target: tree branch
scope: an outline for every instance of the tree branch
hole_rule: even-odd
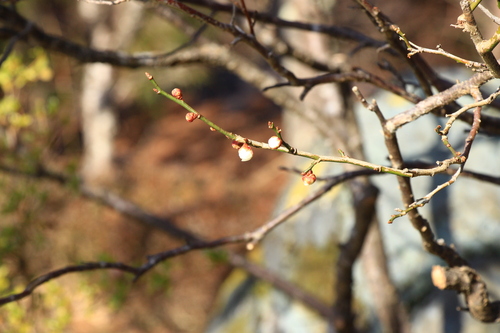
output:
[[[422,244],[425,250],[441,258],[451,266],[463,266],[468,264],[452,247],[437,242],[433,232],[428,221],[419,214],[417,208],[413,209],[408,209],[404,215],[408,214],[409,219],[415,229],[419,232],[422,239]],[[383,131],[385,143],[388,151],[390,160],[393,167],[398,169],[403,167],[404,163],[397,138],[395,133],[387,129],[387,122],[383,117],[375,101],[370,105],[366,102],[360,92],[357,97],[365,106],[379,114],[379,119]],[[405,177],[397,177],[402,200],[405,207],[410,207],[415,201],[411,185],[410,179]]]
[[[188,244],[174,249],[148,256],[147,262],[140,266],[136,267],[120,263],[109,263],[105,262],[93,263],[87,263],[80,265],[70,266],[47,273],[30,282],[23,292],[0,298],[0,305],[19,300],[28,296],[39,286],[53,279],[69,273],[101,269],[116,269],[133,274],[135,280],[150,270],[160,262],[186,253],[195,250],[218,247],[229,244],[244,243],[250,240],[249,233],[226,237],[211,241],[207,241],[187,231],[176,226],[168,219],[162,218],[147,212],[136,205],[118,196],[105,191],[88,188],[84,186],[80,188],[82,195],[99,202],[135,220],[163,231],[174,237],[184,239]],[[255,277],[267,282],[310,307],[328,320],[334,317],[334,311],[330,307],[297,286],[281,278],[272,272],[248,261],[242,256],[228,251],[229,263],[236,267],[242,268]],[[27,173],[0,165],[0,170],[17,175],[51,180],[63,184],[70,181],[68,177],[47,170],[40,166],[36,173]],[[361,172],[355,172],[337,176],[336,180],[331,180],[329,184],[329,190],[335,185],[366,173],[363,169]],[[290,209],[295,212],[302,208],[309,203],[319,198],[326,193],[325,187],[317,191],[317,194],[302,201]],[[293,214],[282,214],[277,219],[285,220]]]
[[[386,129],[391,133],[395,133],[396,130],[404,125],[409,123],[430,112],[439,107],[441,107],[450,103],[465,95],[470,94],[472,89],[476,87],[479,87],[493,78],[492,72],[485,72],[476,74],[469,79],[456,84],[450,88],[428,98],[418,103],[413,107],[406,111],[398,114],[392,118],[388,119],[385,125]]]
[[[469,0],[461,0],[460,3],[463,13],[458,19],[457,22],[456,27],[460,28],[469,33],[478,53],[494,76],[498,78],[500,77],[500,65],[492,52],[493,48],[498,44],[500,35],[498,31],[495,34],[490,40],[484,40],[481,33],[478,28],[473,15]]]
[[[355,318],[352,305],[353,299],[352,295],[353,285],[353,267],[356,260],[360,254],[370,226],[375,219],[375,206],[378,195],[378,189],[370,184],[363,186],[363,191],[358,191],[354,190],[354,198],[355,216],[354,225],[349,238],[347,242],[341,247],[341,251],[336,266],[336,280],[335,289],[336,299],[334,303],[335,315],[333,322],[337,332],[344,333],[356,332],[354,321]]]
[[[164,67],[197,64],[201,63],[225,68],[239,76],[244,80],[260,89],[264,89],[275,86],[275,82],[270,75],[243,58],[232,52],[226,47],[210,43],[197,47],[192,47],[173,53],[169,52],[164,54],[144,53],[129,54],[122,52],[98,50],[80,45],[61,37],[47,34],[38,26],[19,15],[16,11],[4,6],[0,6],[0,20],[11,26],[2,30],[5,36],[15,37],[32,42],[48,50],[62,53],[82,62],[104,62],[115,66],[132,68],[143,67]],[[359,73],[356,69],[354,73],[327,74],[307,81],[293,81],[295,85],[312,85],[331,82],[342,82],[348,80],[366,81],[395,93],[404,98],[414,103],[421,100],[366,73]],[[439,97],[433,97],[432,101],[426,102],[427,106],[422,104],[394,117],[390,122],[397,127],[411,121],[412,113],[428,113],[436,108],[450,103],[458,97],[468,93],[464,92],[456,94],[450,92],[460,91],[464,87],[459,84],[448,89],[449,93],[445,93]],[[275,103],[291,111],[301,114],[300,110],[289,93],[281,91],[267,94]],[[483,114],[482,121],[482,129],[485,133],[500,134],[500,119]],[[481,73],[466,81],[480,80],[482,85],[492,78],[491,74]],[[465,113],[458,118],[472,124],[473,120],[473,114]],[[31,26],[27,32],[21,33],[27,26]],[[322,133],[329,129],[317,128]],[[289,82],[281,85],[293,85]],[[444,98],[443,102],[438,101],[439,98]],[[308,119],[312,123],[317,123],[312,119]],[[419,111],[415,108],[424,108]]]
[[[489,323],[500,323],[500,301],[490,302],[486,285],[477,272],[469,267],[449,267],[433,266],[431,274],[433,284],[438,288],[442,290],[453,290],[460,294],[464,295],[468,310],[473,318],[482,322]]]

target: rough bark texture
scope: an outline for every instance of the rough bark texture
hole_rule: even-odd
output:
[[[486,285],[477,272],[473,269],[469,267],[450,267],[434,266],[431,275],[433,283],[436,287],[442,290],[453,290],[464,295],[467,307],[465,310],[469,311],[474,318],[480,321],[488,323],[500,322],[500,301],[490,302]]]

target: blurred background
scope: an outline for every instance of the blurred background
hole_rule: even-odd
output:
[[[51,270],[82,262],[104,260],[141,265],[147,255],[182,245],[182,241],[124,216],[112,209],[81,195],[78,186],[78,176],[91,186],[107,188],[152,213],[173,220],[175,224],[207,239],[244,233],[268,220],[290,176],[280,166],[295,167],[293,161],[271,151],[256,151],[253,160],[242,164],[229,141],[200,122],[186,123],[182,108],[153,92],[144,72],[149,71],[167,92],[176,86],[182,89],[185,100],[199,112],[225,129],[264,142],[273,134],[267,127],[268,120],[280,126],[283,111],[255,88],[224,69],[197,65],[162,68],[119,68],[98,63],[88,64],[19,40],[0,68],[0,164],[0,290],[2,294],[21,291],[34,278]],[[99,271],[66,275],[42,286],[30,297],[0,308],[0,329],[7,332],[203,332],[211,316],[218,289],[231,270],[217,251],[198,251],[164,262],[133,284],[130,276],[115,271]],[[3,2],[1,6],[15,5],[20,14],[49,33],[97,49],[130,52],[170,52],[190,41],[200,24],[174,10],[130,2],[117,6],[100,6],[79,1],[23,1]],[[433,48],[439,44],[447,51],[468,59],[478,60],[468,36],[452,26],[460,12],[458,1],[399,1],[372,1],[418,45]],[[381,36],[369,20],[350,0],[318,1],[319,15],[329,23],[352,28],[380,40]],[[349,62],[387,77],[387,73],[376,67],[377,55],[373,49],[363,49],[350,56]],[[271,12],[287,1],[246,0],[247,9]],[[37,173],[41,167],[70,176],[70,181],[62,185]],[[233,39],[210,26],[200,37],[227,44]],[[257,54],[238,44],[234,48],[239,54],[263,66]],[[349,53],[357,46],[341,40],[333,44],[335,54]],[[425,56],[432,65],[447,67],[455,64],[440,56]],[[229,21],[228,14],[216,14],[217,19]],[[489,37],[491,25],[485,24],[483,33]],[[393,60],[397,69],[404,70],[403,63]],[[231,246],[233,250],[243,253],[243,246]],[[6,50],[8,39],[1,39],[1,47]],[[374,88],[360,84],[370,93]]]

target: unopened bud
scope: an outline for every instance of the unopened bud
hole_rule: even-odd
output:
[[[304,185],[307,186],[312,185],[316,180],[316,175],[310,170],[302,175],[302,180]]]
[[[268,145],[269,145],[271,149],[276,149],[280,147],[282,143],[282,140],[277,136],[272,136],[268,141]]]
[[[179,88],[175,88],[171,91],[171,95],[177,99],[179,100],[183,100],[183,97],[182,92]]]
[[[235,140],[232,141],[232,146],[234,149],[238,149],[242,147],[243,143],[241,142],[239,142]]]
[[[253,151],[251,147],[247,144],[245,143],[239,148],[238,153],[238,154],[242,162],[248,161],[252,159],[253,155]]]
[[[192,122],[200,117],[198,116],[200,115],[191,112],[187,112],[185,117],[186,121],[191,122]]]

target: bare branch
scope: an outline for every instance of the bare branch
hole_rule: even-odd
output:
[[[480,3],[478,7],[492,20],[495,24],[500,25],[500,19],[499,17],[494,15],[485,7],[481,4]]]
[[[292,147],[283,145],[283,146],[276,148],[272,148],[266,143],[243,137],[240,135],[227,131],[199,113],[183,100],[175,97],[163,90],[157,83],[151,74],[146,72],[146,75],[155,88],[153,89],[156,93],[166,97],[184,108],[189,112],[195,114],[197,119],[201,120],[211,128],[227,137],[229,139],[242,144],[246,144],[257,148],[266,149],[299,156],[305,157],[313,160],[314,165],[323,162],[343,163],[350,164],[378,171],[378,172],[395,174],[406,177],[412,177],[420,174],[418,169],[413,172],[408,172],[408,170],[400,170],[393,168],[389,168],[385,166],[378,165],[350,157],[343,152],[339,150],[340,157],[319,155],[305,151],[302,151]]]
[[[447,115],[449,118],[443,130],[438,132],[442,135],[447,135],[453,124],[458,117],[466,111],[473,108],[484,106],[489,104],[500,95],[500,90],[498,90],[491,94],[488,98],[477,101],[466,105],[452,114]],[[472,87],[471,90],[471,94],[481,94],[479,90]]]
[[[0,306],[22,299],[32,294],[34,290],[43,284],[61,276],[71,273],[107,269],[114,269],[133,274],[137,274],[140,272],[137,268],[120,263],[100,262],[95,263],[85,263],[80,265],[68,266],[61,269],[55,270],[43,275],[31,281],[22,292],[3,297],[0,298]]]
[[[418,209],[427,203],[437,192],[450,185],[462,175],[499,184],[500,178],[466,172],[464,167],[482,120],[482,130],[500,133],[500,119],[482,115],[482,106],[491,104],[500,92],[483,99],[478,87],[495,77],[500,77],[500,66],[491,51],[500,42],[500,29],[490,40],[483,40],[474,20],[472,11],[481,1],[461,1],[463,12],[458,25],[469,32],[478,52],[488,66],[451,55],[440,48],[433,50],[422,48],[408,41],[403,32],[367,0],[356,0],[385,38],[386,42],[377,41],[355,31],[338,27],[286,21],[264,14],[247,10],[245,0],[240,0],[240,6],[233,6],[205,0],[162,0],[156,1],[142,0],[143,3],[176,8],[202,22],[203,26],[194,36],[189,44],[196,40],[207,25],[232,35],[234,44],[244,42],[271,66],[265,70],[225,47],[209,43],[205,46],[186,48],[187,44],[167,54],[128,54],[111,51],[101,51],[81,46],[64,38],[51,35],[21,16],[12,8],[0,6],[0,21],[6,25],[1,29],[2,37],[10,38],[0,63],[6,59],[15,42],[20,40],[71,56],[83,62],[104,62],[114,65],[134,68],[141,66],[172,66],[202,63],[226,68],[259,88],[263,88],[273,101],[282,107],[301,113],[301,106],[290,92],[270,88],[289,86],[299,86],[304,88],[301,99],[318,84],[353,81],[366,82],[389,91],[415,103],[414,107],[389,119],[385,118],[375,101],[367,102],[356,87],[354,91],[361,103],[376,114],[381,125],[391,165],[376,165],[363,160],[361,149],[355,152],[357,159],[352,158],[339,149],[340,156],[325,156],[299,150],[285,142],[274,151],[310,158],[309,173],[318,163],[327,162],[353,164],[367,169],[343,174],[330,179],[312,194],[255,230],[242,234],[209,241],[175,225],[174,221],[153,215],[130,202],[106,191],[80,186],[81,193],[141,222],[162,230],[186,242],[183,246],[148,256],[143,266],[134,267],[119,263],[88,263],[62,268],[43,275],[29,283],[23,292],[0,299],[0,305],[26,297],[43,283],[68,273],[101,269],[117,269],[134,275],[137,279],[163,261],[195,250],[220,247],[231,244],[246,244],[248,249],[252,249],[272,230],[339,183],[357,176],[390,173],[397,176],[404,208],[391,218],[407,215],[414,228],[419,232],[424,250],[443,259],[462,279],[459,284],[445,282],[437,285],[451,288],[465,294],[469,308],[474,317],[486,322],[499,321],[500,304],[489,301],[486,286],[476,272],[466,266],[467,262],[454,248],[436,239],[429,223],[419,213]],[[318,32],[339,38],[358,42],[360,47],[377,45],[404,58],[413,71],[428,98],[424,100],[405,90],[403,84],[397,85],[358,68],[334,68],[294,50],[288,44],[284,51],[271,43],[263,44],[253,30],[256,23],[278,27]],[[365,179],[350,183],[355,205],[355,226],[347,243],[341,249],[337,266],[336,302],[333,309],[307,293],[265,269],[250,263],[242,256],[229,252],[229,262],[236,267],[242,267],[254,276],[264,279],[292,296],[301,300],[333,323],[338,332],[351,332],[355,330],[352,294],[352,269],[364,243],[367,232],[374,218],[377,190]],[[431,112],[444,116],[449,113],[449,120],[443,131],[438,130],[443,142],[450,150],[452,157],[438,162],[438,166],[411,164],[403,160],[396,134],[399,128]],[[418,53],[423,52],[441,54],[483,71],[466,81],[454,84],[440,78]],[[227,131],[199,113],[183,101],[176,100],[158,86],[152,77],[148,75],[155,86],[155,91],[183,106],[189,113],[237,143],[264,149],[272,149],[268,144]],[[420,199],[415,200],[409,178],[417,176],[432,176],[436,173],[451,173],[451,178]],[[466,139],[463,153],[459,153],[449,143],[447,135],[456,118],[466,120],[472,127]],[[314,69],[329,73],[301,79],[282,64],[283,56],[291,56]],[[226,23],[195,8],[201,7],[232,13],[230,22]],[[32,176],[49,178],[63,184],[67,182],[67,178],[47,171],[42,167]],[[332,127],[322,122],[321,115],[307,115],[307,120],[315,122],[319,132],[328,134]],[[475,99],[474,103],[461,107],[454,101],[468,93]],[[128,0],[86,0],[94,4],[117,5]],[[250,29],[244,29],[236,25],[238,15],[246,19]],[[345,138],[357,135],[356,130],[350,130]],[[287,82],[276,84],[277,74]],[[441,92],[433,96],[433,86]],[[192,8],[185,4],[194,4],[200,7]],[[389,308],[398,302],[384,304]],[[363,190],[355,192],[356,184]],[[447,275],[447,271],[435,274]],[[345,98],[345,106],[350,105]],[[345,126],[352,125],[347,120]]]
[[[431,199],[435,194],[454,183],[461,174],[463,172],[464,166],[468,158],[472,144],[479,130],[482,106],[487,105],[500,94],[500,90],[490,95],[487,99],[483,99],[478,88],[471,89],[471,93],[477,101],[467,105],[450,115],[450,119],[442,131],[439,130],[440,126],[438,126],[437,132],[442,136],[442,140],[452,153],[454,158],[441,162],[440,161],[441,167],[446,167],[447,170],[449,165],[447,162],[450,161],[461,165],[458,169],[448,181],[438,186],[428,194],[412,203],[405,210],[397,209],[400,213],[392,216],[389,221],[391,224],[393,220],[399,217],[406,215],[409,211],[419,207],[422,207],[429,203]],[[468,136],[465,141],[464,152],[460,153],[455,151],[448,141],[447,135],[453,123],[458,116],[471,108],[475,108],[474,114],[475,116],[475,120]]]
[[[275,16],[255,11],[247,11],[249,15],[253,20],[273,25],[282,28],[288,28],[325,34],[338,39],[349,41],[358,42],[361,47],[370,47],[378,49],[386,45],[386,42],[377,40],[372,38],[352,29],[345,27],[339,27],[332,25],[328,25],[313,23],[308,23],[284,20]],[[197,5],[223,12],[231,13],[233,9],[233,6],[212,1],[204,0],[184,0],[183,2]],[[240,15],[245,15],[239,8],[236,8],[236,13]],[[391,54],[391,49],[387,51]]]
[[[173,236],[186,240],[187,244],[178,248],[148,256],[147,262],[141,266],[137,267],[130,266],[120,263],[89,263],[67,267],[47,273],[34,280],[20,293],[0,298],[0,305],[18,300],[30,295],[35,288],[46,282],[63,275],[73,272],[101,269],[117,269],[131,273],[137,279],[159,263],[170,258],[195,250],[218,247],[229,244],[249,242],[248,234],[225,237],[211,241],[206,241],[188,231],[178,228],[171,221],[146,212],[136,205],[118,196],[105,191],[82,187],[81,192],[84,196],[108,206],[129,217],[168,233]],[[269,283],[293,297],[303,302],[329,320],[333,317],[334,311],[327,305],[321,302],[317,298],[266,269],[249,262],[242,256],[228,251],[230,264],[245,269],[248,273]],[[48,179],[63,184],[69,181],[65,176],[47,171],[40,166],[38,173],[27,173],[0,165],[0,170],[11,173],[16,175]],[[366,170],[337,176],[335,184],[366,174]],[[317,199],[328,191],[324,191],[311,200]],[[282,213],[282,219],[289,218]]]
[[[337,332],[355,332],[353,307],[352,305],[353,299],[352,295],[353,275],[353,267],[356,260],[360,254],[368,231],[375,218],[375,206],[378,193],[378,189],[372,185],[368,184],[364,186],[362,191],[355,191],[354,199],[355,215],[354,225],[348,240],[343,246],[336,265],[336,280],[335,289],[336,299],[333,306],[336,311],[333,323]]]
[[[387,42],[408,64],[412,70],[425,94],[428,96],[432,95],[431,84],[439,83],[439,77],[430,66],[426,63],[424,59],[417,54],[415,57],[409,58],[407,49],[401,41],[399,36],[404,35],[399,28],[390,21],[389,18],[382,14],[381,11],[366,0],[354,0],[365,12],[372,21],[374,25],[378,26],[379,31],[383,34]]]
[[[77,0],[93,4],[106,5],[117,5],[125,2],[134,1],[132,0]]]
[[[264,72],[253,64],[232,52],[226,47],[210,43],[197,47],[192,47],[173,54],[169,52],[165,54],[142,53],[128,54],[123,52],[105,51],[85,47],[60,37],[47,34],[36,25],[26,20],[16,12],[4,6],[0,6],[0,19],[8,22],[21,31],[27,26],[31,26],[27,34],[21,39],[27,39],[49,50],[60,52],[83,62],[102,62],[116,66],[133,68],[142,67],[163,67],[196,64],[202,63],[226,68],[250,83],[261,89],[271,86],[269,74]],[[414,103],[421,100],[394,86],[389,85],[371,74],[359,72],[348,74],[327,74],[323,77],[317,77],[319,82],[315,84],[331,81],[338,82],[345,80],[356,80],[369,82],[382,88],[393,92]],[[299,113],[297,105],[286,92],[277,92],[268,96],[277,104],[287,109]],[[500,119],[483,114],[482,127],[484,132],[495,134],[500,134]],[[410,121],[401,119],[413,111],[407,111],[407,113],[399,115],[390,121],[395,126],[400,126]],[[473,115],[466,113],[459,118],[469,123],[473,123]],[[455,100],[453,95],[442,104],[433,100],[435,107],[445,105]],[[486,73],[482,73],[481,85],[493,77]],[[12,36],[19,36],[18,30],[4,30]],[[462,85],[449,89],[456,90],[463,89]],[[328,129],[317,128],[321,133]],[[279,85],[291,85],[291,82]],[[459,93],[459,97],[468,93]],[[426,109],[424,113],[431,112],[432,106],[430,111]],[[400,120],[404,123],[397,125]],[[294,81],[296,85],[300,81]],[[309,121],[319,124],[313,120]],[[305,81],[300,84],[308,83]]]
[[[246,234],[249,241],[247,245],[247,250],[252,250],[258,242],[260,242],[264,236],[306,206],[322,196],[337,185],[348,180],[361,176],[375,174],[380,174],[371,170],[357,170],[359,171],[347,172],[337,176],[329,177],[326,184],[306,197],[296,204],[282,212],[276,217],[255,230]]]
[[[487,323],[500,322],[500,301],[490,302],[486,285],[477,272],[469,267],[455,267],[447,268],[439,266],[433,266],[431,275],[433,283],[436,287],[442,290],[454,290],[459,294],[463,294],[468,307],[466,310],[470,312],[471,316],[477,320]]]
[[[0,59],[0,67],[8,57],[12,51],[16,42],[18,41],[28,34],[28,33],[32,27],[32,23],[31,22],[27,22],[26,27],[21,31],[17,34],[12,37],[11,38],[5,47],[5,48]]]
[[[415,120],[422,116],[431,112],[435,109],[450,103],[467,94],[470,94],[473,87],[478,87],[484,84],[493,78],[493,75],[489,72],[479,73],[469,79],[459,83],[448,89],[435,95],[431,96],[420,102],[410,109],[395,116],[387,120],[386,125],[387,130],[391,133],[394,133],[398,128]]]
[[[449,266],[462,266],[467,265],[466,260],[461,257],[453,248],[443,243],[438,243],[435,239],[434,234],[428,221],[422,217],[417,208],[408,210],[408,216],[413,226],[421,235],[423,247],[430,253],[438,256],[442,259],[447,262]],[[383,131],[385,142],[389,155],[390,160],[393,167],[398,169],[403,168],[404,163],[397,138],[394,132],[388,130],[387,121],[379,118]],[[415,201],[410,181],[410,179],[405,177],[397,177],[402,198],[403,203],[407,208]]]
[[[484,40],[474,18],[470,5],[469,0],[461,0],[460,3],[463,13],[457,20],[456,27],[460,28],[469,33],[478,53],[496,78],[500,77],[500,66],[492,51],[494,47],[498,44],[500,36],[497,31],[490,40]]]
[[[464,65],[469,68],[473,68],[479,70],[483,70],[488,69],[486,65],[482,63],[476,62],[459,57],[448,52],[444,51],[440,45],[437,46],[435,50],[433,49],[426,48],[419,46],[412,42],[408,41],[409,46],[408,50],[409,50],[408,56],[412,56],[418,53],[426,53],[445,56],[455,61]]]
[[[351,71],[347,71],[336,73],[330,73],[319,75],[315,77],[298,79],[294,82],[280,83],[274,85],[270,87],[266,87],[264,91],[275,88],[286,86],[303,86],[304,90],[300,97],[302,101],[308,92],[315,86],[321,84],[325,84],[335,82],[339,83],[346,82],[366,82],[385,90],[393,93],[415,103],[421,100],[419,97],[407,91],[399,86],[390,83],[383,79],[360,68],[354,67]]]

